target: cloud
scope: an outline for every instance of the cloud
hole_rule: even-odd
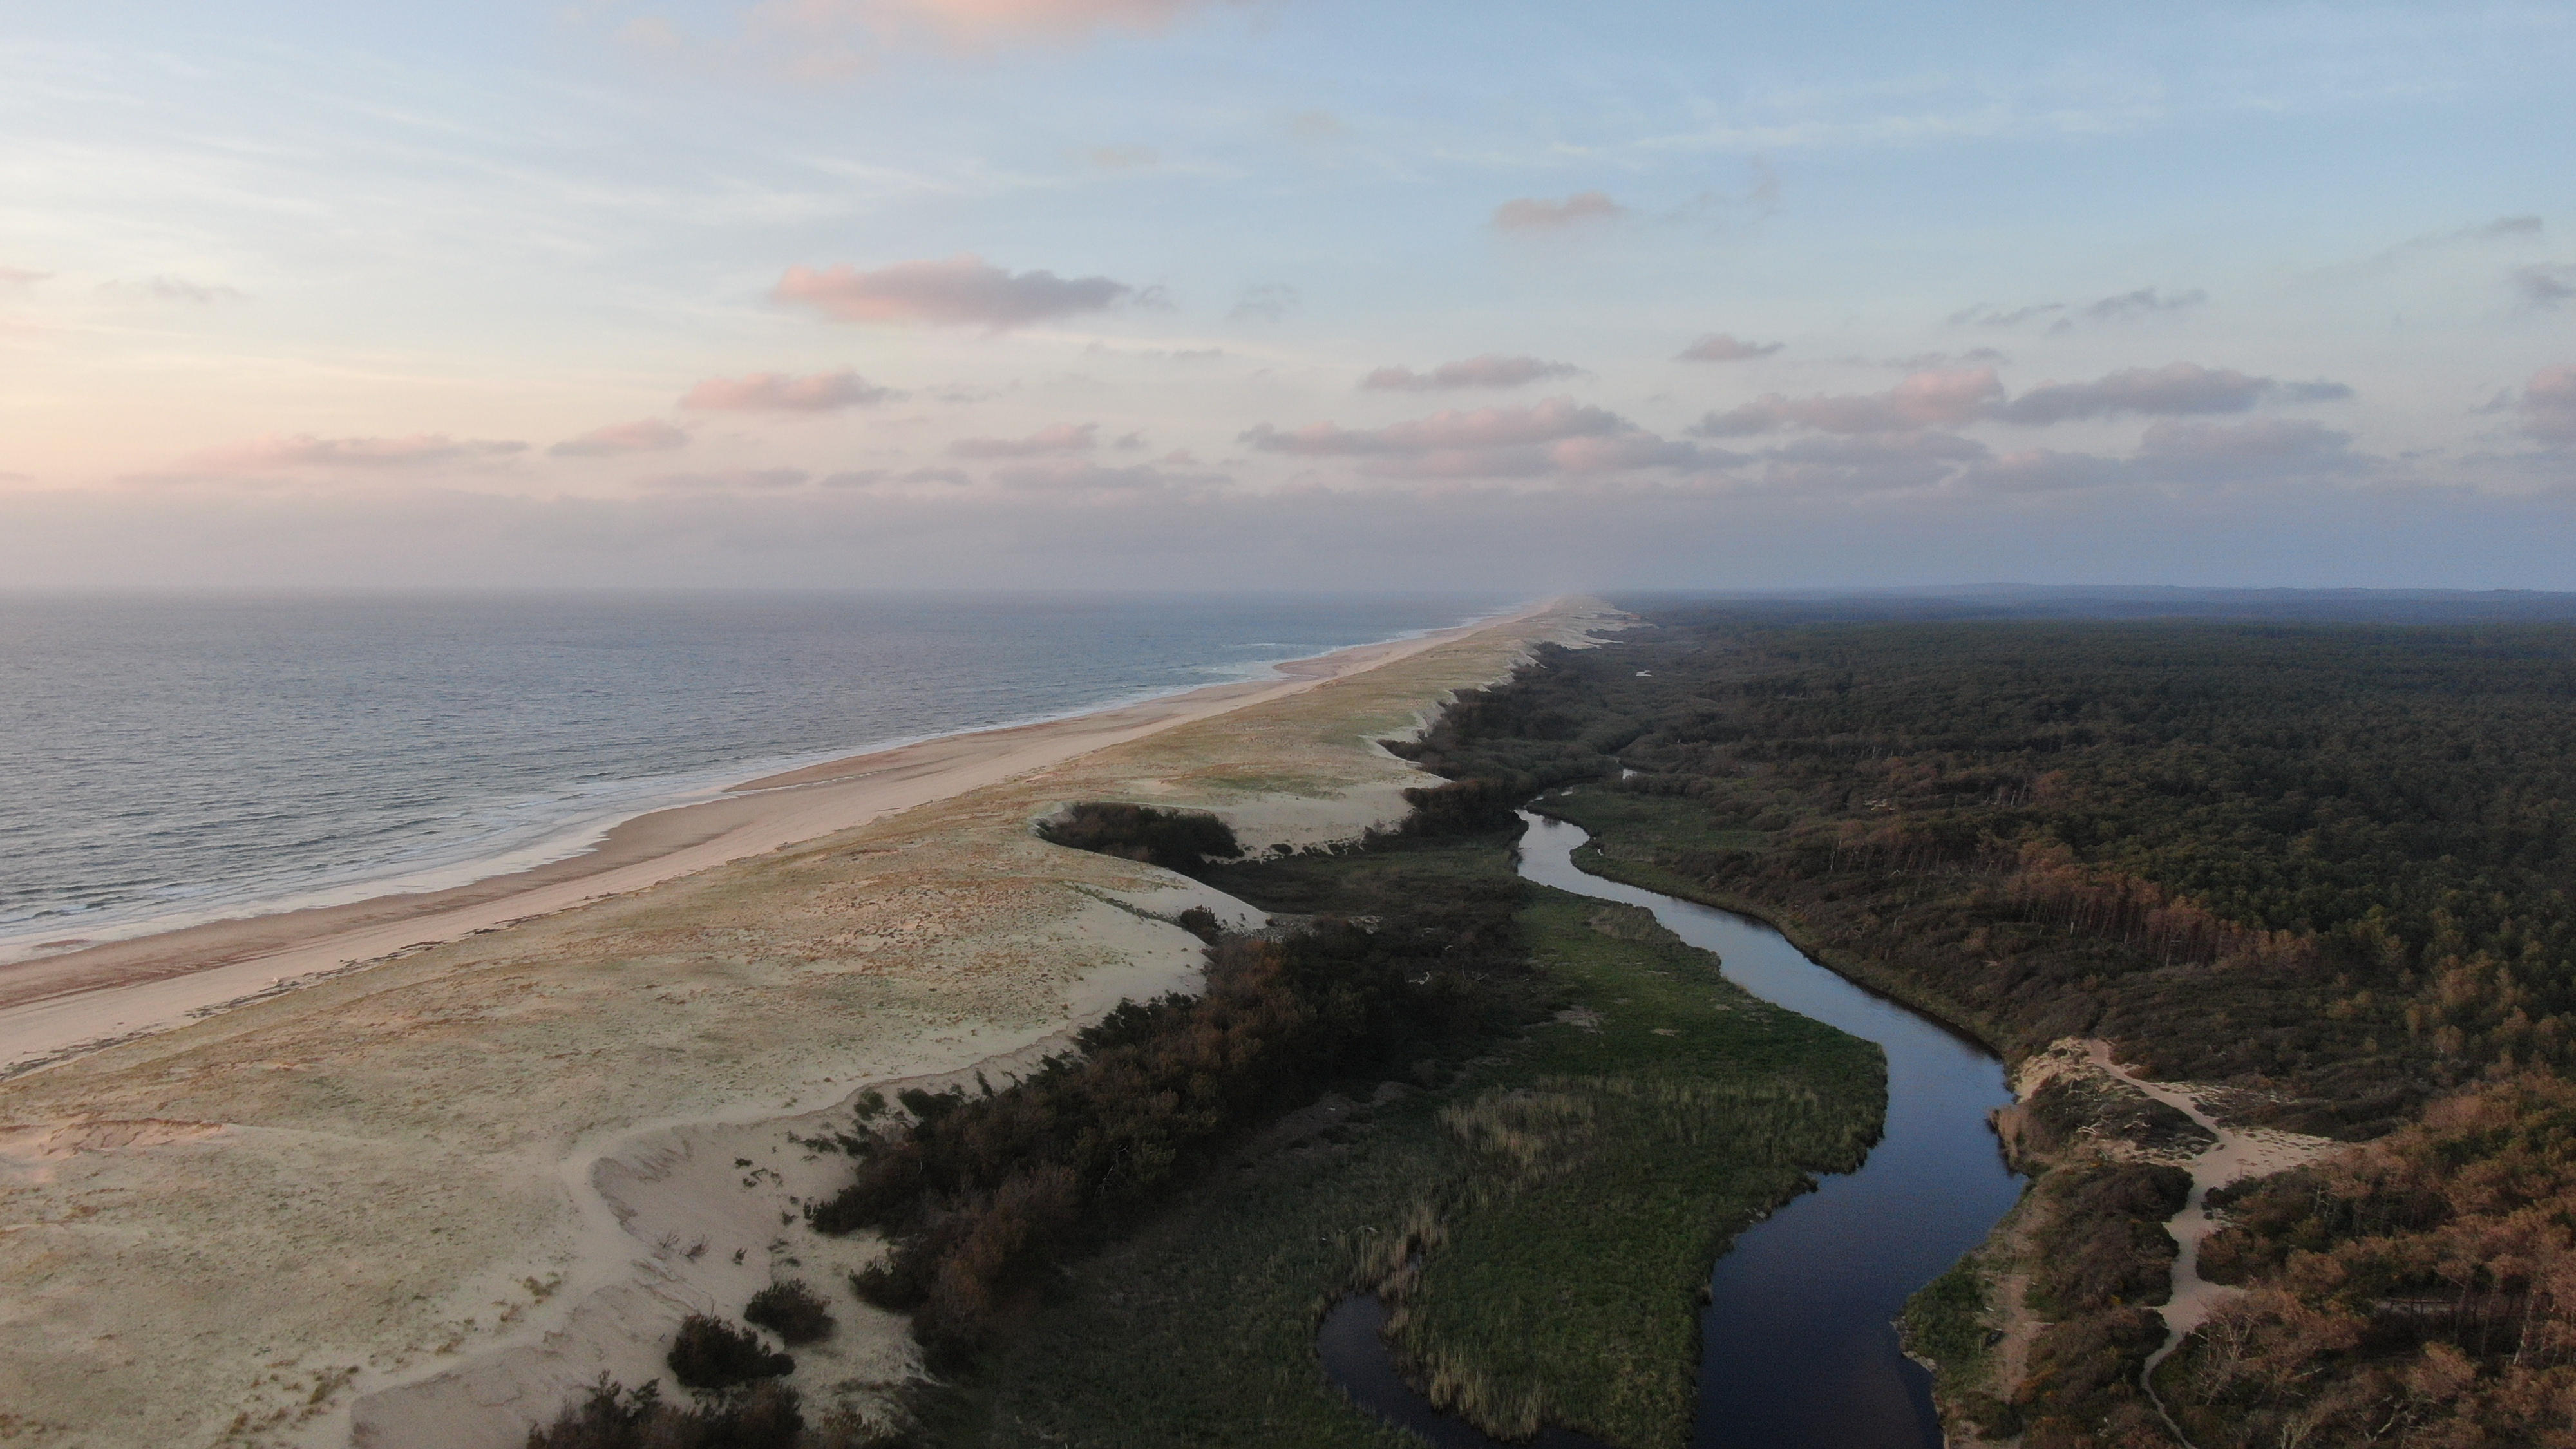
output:
[[[2508,282],[2524,305],[2534,309],[2553,309],[2576,296],[2576,265],[2533,264],[2512,269]]]
[[[865,4],[832,3],[828,0],[786,0],[789,7],[810,12],[821,10],[869,14],[873,27],[883,32],[909,19],[955,43],[989,44],[1032,39],[1066,39],[1109,27],[1150,32],[1191,11],[1205,8],[1205,0],[869,0]]]
[[[1794,426],[1842,434],[1893,432],[1956,425],[1977,419],[2004,393],[1993,367],[1925,371],[1913,374],[1888,391],[1874,394],[1823,395],[1794,400],[1775,392],[1722,414],[1711,412],[1688,431],[1702,437],[1743,437]]]
[[[2348,451],[2352,435],[2305,420],[2274,418],[2235,424],[2170,421],[2152,423],[2141,437],[2136,470],[2149,477],[2188,481],[2227,481],[2249,476],[2273,476],[2357,471],[2368,461]]]
[[[657,419],[645,419],[627,423],[607,426],[556,444],[548,450],[551,455],[567,457],[610,457],[675,450],[686,446],[690,436],[682,429]]]
[[[953,441],[946,450],[954,457],[981,459],[1024,458],[1085,452],[1096,448],[1097,424],[1055,424],[1023,438],[1013,439],[985,438],[966,438]]]
[[[1369,373],[1359,385],[1363,390],[1420,391],[1472,388],[1506,388],[1579,374],[1583,370],[1569,363],[1545,360],[1533,356],[1488,354],[1438,365],[1427,372],[1418,373],[1406,366],[1383,367]]]
[[[1947,370],[1982,364],[2000,365],[2010,363],[2010,355],[1991,347],[1979,347],[1958,353],[1936,351],[1915,354],[1904,358],[1885,359],[1875,364],[1907,371]],[[1867,360],[1854,358],[1850,361],[1861,363]]]
[[[0,265],[0,288],[23,289],[50,278],[51,273],[10,266]]]
[[[1290,115],[1284,123],[1290,135],[1300,140],[1315,141],[1334,139],[1346,133],[1347,127],[1334,113],[1320,109],[1310,109]]]
[[[1093,148],[1082,154],[1092,165],[1102,170],[1121,171],[1152,168],[1159,164],[1159,154],[1154,148],[1142,146],[1106,146]]]
[[[2266,397],[2279,396],[2294,401],[2326,401],[2351,397],[2353,390],[2342,384],[2323,381],[2289,384],[2228,369],[2210,369],[2185,361],[2158,368],[2135,368],[2114,372],[2092,382],[2043,384],[1993,408],[1992,415],[2004,421],[2028,425],[2043,425],[2119,414],[2178,415],[2244,412]]]
[[[766,411],[816,413],[872,404],[899,396],[894,390],[870,383],[851,370],[801,376],[764,372],[737,378],[715,378],[700,382],[679,400],[680,407],[702,411]]]
[[[2206,304],[2209,295],[2203,290],[2197,289],[2175,294],[2166,294],[2153,287],[2144,287],[2134,291],[2100,299],[2084,306],[2079,314],[2087,320],[2099,323],[2114,322],[2151,314],[2184,310]],[[2052,331],[2072,330],[2072,318],[2061,320],[2052,327]]]
[[[239,289],[224,284],[202,284],[182,278],[163,275],[152,277],[141,285],[143,290],[157,299],[203,305],[223,301],[246,299],[247,294]]]
[[[1949,325],[2009,329],[2043,318],[2056,318],[2048,330],[2055,335],[2073,331],[2079,320],[2099,325],[2191,309],[2208,303],[2208,294],[2199,288],[2170,294],[2153,287],[2144,287],[2077,306],[2055,302],[2008,308],[1984,302],[1951,314],[1945,320]]]
[[[1369,471],[1385,476],[1424,478],[1519,477],[1608,473],[1649,468],[1703,468],[1727,466],[1739,457],[1660,438],[1611,411],[1560,397],[1530,405],[1449,411],[1376,429],[1348,429],[1327,421],[1288,431],[1265,424],[1242,433],[1238,440],[1259,451],[1309,458],[1363,458]]]
[[[2576,444],[2576,366],[2556,366],[2538,371],[2528,381],[2519,404],[2523,431],[2532,437],[2554,444]]]
[[[1920,490],[1945,484],[1988,453],[1983,443],[1932,428],[1868,435],[1801,438],[1755,455],[1763,484],[1774,489],[1804,493],[1863,493]]]
[[[2010,328],[2040,317],[2066,311],[2066,305],[2062,303],[2035,304],[2008,310],[1992,303],[1980,303],[1953,313],[1943,320],[1950,325],[1996,328]]]
[[[443,434],[422,434],[391,438],[367,437],[325,438],[300,434],[264,436],[239,445],[195,454],[184,465],[195,470],[223,473],[256,473],[295,468],[401,469],[448,463],[483,462],[527,452],[525,442],[493,440],[458,440]]]
[[[1511,232],[1556,230],[1584,223],[1616,220],[1628,214],[1628,210],[1598,189],[1571,194],[1560,202],[1527,197],[1508,200],[1496,208],[1488,223],[1496,230]]]
[[[814,478],[808,471],[795,468],[769,468],[677,473],[661,475],[645,480],[645,487],[663,490],[700,492],[719,491],[773,492],[801,488]]]
[[[992,473],[993,484],[1014,491],[1062,493],[1155,493],[1186,489],[1203,489],[1232,482],[1229,475],[1211,472],[1174,473],[1152,464],[1109,466],[1087,460],[1057,459],[998,468]]]
[[[1728,333],[1712,333],[1703,336],[1679,353],[1676,360],[1712,362],[1748,360],[1769,356],[1782,350],[1785,344],[1777,342],[1759,344],[1743,341]]]
[[[773,291],[773,300],[812,307],[831,320],[854,323],[981,326],[996,332],[1060,317],[1105,310],[1135,295],[1135,288],[1102,276],[1064,278],[1046,270],[1010,273],[968,253],[944,259],[908,261],[865,272],[843,263],[822,270],[792,265]]]
[[[947,487],[961,487],[971,483],[971,476],[957,468],[923,467],[902,471],[882,469],[835,472],[817,480],[818,486],[829,489],[875,489],[889,486],[935,484]]]
[[[1229,316],[1233,320],[1254,319],[1278,322],[1299,308],[1301,298],[1297,288],[1283,283],[1260,283],[1245,286]]]

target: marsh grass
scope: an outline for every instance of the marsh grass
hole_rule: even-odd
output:
[[[1022,1329],[987,1357],[942,1424],[938,1442],[963,1446],[1417,1446],[1353,1407],[1323,1378],[1312,1341],[1319,1318],[1345,1292],[1375,1288],[1388,1299],[1394,1349],[1428,1391],[1500,1434],[1525,1434],[1541,1422],[1566,1423],[1628,1446],[1678,1444],[1687,1433],[1696,1382],[1698,1296],[1715,1259],[1742,1225],[1805,1187],[1811,1173],[1853,1166],[1882,1121],[1885,1069],[1875,1047],[1758,1001],[1723,979],[1715,959],[1650,928],[1595,901],[1538,888],[1520,915],[1539,965],[1521,1019],[1546,1024],[1499,1032],[1444,1088],[1380,1104],[1365,1127],[1306,1138],[1225,1164],[1105,1250],[1070,1266]],[[1442,884],[1466,891],[1511,884],[1509,852],[1492,842],[1399,843],[1384,851],[1213,869],[1224,887],[1270,909],[1331,913]],[[1548,1019],[1570,1008],[1589,1028]]]
[[[1676,1444],[1686,1437],[1695,1405],[1699,1294],[1715,1261],[1742,1226],[1810,1184],[1810,1173],[1850,1170],[1875,1138],[1884,1112],[1884,1063],[1876,1047],[1760,1001],[1721,977],[1715,958],[1575,897],[1547,891],[1527,915],[1551,978],[1598,1021],[1596,1028],[1546,1027],[1487,1080],[1439,1109],[1437,1122],[1469,1156],[1442,1210],[1443,1245],[1390,1284],[1390,1340],[1426,1393],[1500,1437],[1525,1437],[1544,1423],[1569,1425],[1622,1445]]]

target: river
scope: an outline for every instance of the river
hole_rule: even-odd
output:
[[[1889,1066],[1889,1104],[1884,1135],[1857,1171],[1833,1176],[1742,1233],[1714,1270],[1703,1316],[1699,1408],[1691,1449],[1938,1449],[1943,1441],[1931,1401],[1929,1373],[1902,1355],[1893,1323],[1906,1298],[1982,1240],[2017,1198],[2022,1181],[2004,1166],[1986,1113],[2012,1100],[1999,1059],[1966,1038],[1809,960],[1778,932],[1751,918],[1583,873],[1569,859],[1588,836],[1573,825],[1525,813],[1520,872],[1529,880],[1582,895],[1645,907],[1686,942],[1719,954],[1726,976],[1769,1001],[1881,1045]],[[1446,1449],[1486,1449],[1497,1442],[1433,1408],[1396,1375],[1375,1332],[1376,1302],[1348,1299],[1329,1316],[1318,1342],[1330,1376],[1365,1407]],[[1594,1441],[1557,1429],[1538,1441],[1549,1449],[1585,1449]]]

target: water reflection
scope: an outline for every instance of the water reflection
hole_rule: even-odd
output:
[[[1893,1323],[1906,1298],[1983,1238],[2018,1195],[2021,1181],[2002,1164],[1985,1114],[2010,1100],[2000,1062],[1973,1042],[1810,961],[1775,930],[1743,916],[1584,874],[1569,859],[1587,835],[1574,826],[1524,813],[1521,872],[1526,878],[1577,894],[1646,907],[1686,942],[1719,953],[1728,976],[1758,996],[1881,1045],[1888,1058],[1890,1099],[1885,1135],[1856,1172],[1832,1177],[1742,1234],[1714,1270],[1702,1323],[1703,1353],[1694,1449],[1940,1449],[1927,1371],[1902,1356]],[[1372,1297],[1337,1306],[1318,1339],[1328,1372],[1360,1404],[1445,1449],[1486,1449],[1497,1441],[1434,1409],[1397,1376],[1376,1333],[1383,1314]],[[1592,1441],[1554,1430],[1536,1441],[1553,1449],[1579,1449]]]

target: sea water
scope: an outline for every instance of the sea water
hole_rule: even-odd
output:
[[[1509,605],[1508,597],[1443,595],[1213,597],[849,592],[840,594],[0,594],[0,963],[199,921],[455,884],[577,853],[617,821],[769,773],[910,740],[1071,714],[1217,682],[1264,677],[1275,663],[1458,624]]]

